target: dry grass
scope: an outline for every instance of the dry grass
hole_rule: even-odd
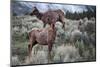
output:
[[[82,32],[79,30],[78,29],[78,25],[80,20],[83,23],[87,24],[88,22],[86,21],[92,21],[94,26],[95,19],[93,18],[90,19],[92,20],[87,19],[87,18],[79,20],[75,20],[67,19],[65,17],[65,32],[62,28],[62,24],[58,22],[56,23],[57,33],[56,39],[54,45],[53,43],[52,55],[51,63],[66,62],[84,61],[91,61],[96,59],[96,53],[95,49],[96,50],[95,46],[92,46],[96,44],[91,43],[91,41],[87,43],[86,41],[88,41],[90,36],[88,35],[87,31]],[[28,54],[27,52],[28,48],[27,50],[28,42],[27,33],[33,29],[34,28],[43,28],[43,22],[39,20],[34,16],[33,17],[29,16],[17,16],[16,18],[16,16],[12,18],[12,57],[13,55],[12,59],[13,65],[26,64],[44,64],[48,63],[48,58],[47,60],[48,54],[47,56],[48,52],[48,47],[46,46],[42,46],[38,44],[33,47],[32,52],[31,62],[30,63],[28,57],[27,59]],[[93,32],[89,35],[91,35],[91,38],[95,40],[95,37],[94,36],[95,32]],[[45,26],[48,27],[48,26],[49,25]],[[85,27],[84,25],[83,28]]]

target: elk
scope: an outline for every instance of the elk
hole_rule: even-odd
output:
[[[41,29],[36,28],[29,32],[29,42],[28,46],[29,58],[31,57],[31,54],[33,46],[37,44],[38,43],[40,45],[47,45],[48,47],[48,63],[51,57],[51,52],[53,44],[55,40],[56,35],[56,31],[55,24],[51,24],[50,27]]]
[[[62,29],[63,28],[65,31],[65,27],[64,16],[64,12],[61,10],[60,9],[56,10],[48,10],[48,11],[44,13],[40,13],[36,7],[34,7],[34,9],[30,14],[31,16],[36,15],[37,18],[43,21],[44,25],[43,27],[47,26],[45,25],[47,24],[52,25],[50,24],[54,24],[58,21],[60,21],[63,25]],[[51,22],[54,21],[56,22]]]

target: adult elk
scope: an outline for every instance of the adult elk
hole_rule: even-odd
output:
[[[37,44],[38,43],[40,45],[48,45],[48,62],[50,60],[51,56],[51,52],[53,44],[55,40],[56,35],[56,31],[55,24],[51,24],[50,27],[41,29],[36,28],[34,29],[30,32],[29,33],[29,46],[28,44],[29,58],[30,58],[33,46]]]
[[[44,13],[40,13],[36,7],[34,7],[34,10],[30,13],[31,17],[32,15],[36,15],[37,18],[43,21],[44,25],[45,28],[46,24],[50,24],[48,25],[54,24],[58,21],[59,21],[63,24],[63,28],[65,31],[65,27],[64,16],[64,12],[61,10],[60,9],[56,10],[48,10],[48,11]],[[53,21],[53,22],[52,23],[52,21]]]

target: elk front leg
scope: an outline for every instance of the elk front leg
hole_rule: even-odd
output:
[[[65,23],[62,19],[62,22],[61,22],[63,26],[62,27],[65,32]]]
[[[63,26],[62,27],[64,30],[65,32],[65,26],[64,17],[62,16],[61,15],[60,20]]]
[[[28,52],[29,58],[30,60],[32,49],[33,40],[34,39],[30,38],[28,46]]]
[[[43,27],[46,27],[46,23],[44,23]]]
[[[28,46],[28,50],[29,60],[31,56],[32,45],[29,44]]]

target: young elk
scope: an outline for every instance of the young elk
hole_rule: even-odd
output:
[[[29,58],[30,58],[33,46],[37,44],[38,43],[40,45],[48,45],[48,63],[50,60],[51,56],[51,52],[53,44],[55,40],[56,34],[56,30],[54,25],[56,24],[51,24],[50,27],[41,29],[34,29],[30,32],[29,33],[29,46],[28,44]]]
[[[63,28],[65,31],[65,27],[64,16],[64,12],[61,10],[60,9],[56,10],[50,10],[44,13],[40,13],[36,7],[34,7],[34,10],[30,13],[31,17],[32,15],[36,15],[37,18],[43,21],[44,25],[45,28],[46,24],[50,24],[48,25],[54,24],[58,21],[59,21],[63,24]],[[54,20],[56,22],[50,22]],[[49,18],[50,18],[50,19],[49,20]]]

